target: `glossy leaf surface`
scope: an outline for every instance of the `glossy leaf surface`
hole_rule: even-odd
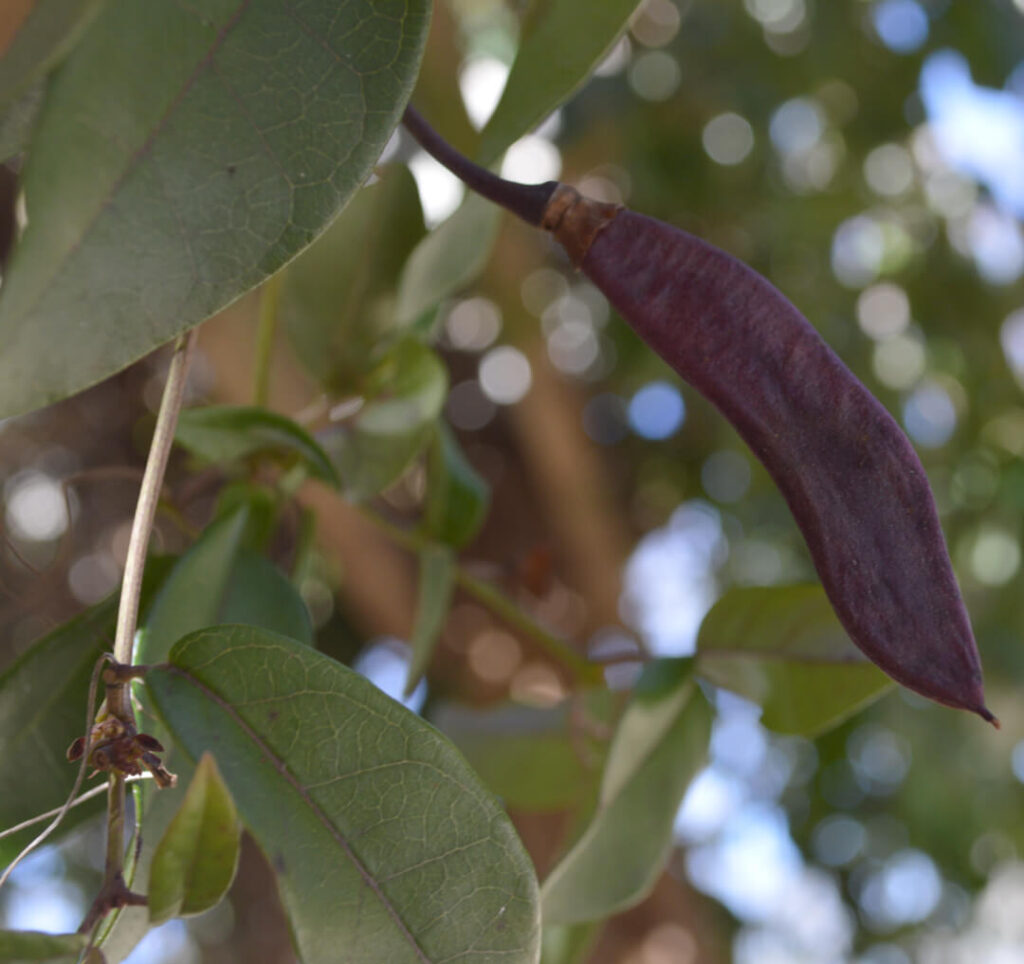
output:
[[[557,924],[595,920],[641,901],[655,883],[671,847],[673,821],[687,787],[705,759],[710,732],[710,709],[694,684],[691,660],[662,660],[648,665],[620,722],[605,767],[598,808],[580,838],[544,881],[542,896],[545,923]]]
[[[274,865],[300,956],[308,964],[336,961],[341,947],[348,962],[437,962],[457,959],[469,962],[536,962],[540,935],[533,869],[506,816],[452,747],[437,732],[350,670],[307,647],[253,628],[230,626],[195,633],[173,648],[171,669],[153,671],[147,678],[178,740],[194,758],[208,749],[217,755],[241,816]]]
[[[215,906],[225,895],[235,875],[239,858],[241,829],[235,805],[211,754],[205,753],[199,761],[180,807],[167,828],[157,847],[150,870],[148,892],[150,921],[159,923],[172,917],[190,916],[201,913]]]
[[[839,622],[822,588],[816,584],[773,587],[750,587],[729,590],[707,614],[698,635],[698,674],[715,684],[734,691],[763,706],[763,722],[767,727],[783,732],[814,736],[836,725],[878,697],[893,684],[851,641]]]
[[[29,225],[11,262],[0,301],[0,413],[8,415],[38,407],[98,381],[217,311],[276,271],[321,233],[365,178],[398,121],[417,72],[429,20],[428,0],[334,2],[310,0],[284,5],[272,0],[223,0],[199,6],[163,1],[110,0],[51,80],[23,180]]]
[[[299,425],[287,417],[262,408],[250,406],[208,406],[183,410],[180,414],[176,434],[176,441],[193,454],[211,463],[231,463],[259,453],[271,453],[287,459],[300,460],[312,476],[332,485],[338,485],[337,476],[329,459],[317,442]]]

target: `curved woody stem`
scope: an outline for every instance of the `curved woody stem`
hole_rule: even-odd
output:
[[[506,180],[468,159],[445,141],[412,106],[407,106],[402,123],[419,144],[425,150],[472,190],[516,215],[531,225],[539,227],[548,204],[558,184],[552,181],[533,185],[526,185]]]

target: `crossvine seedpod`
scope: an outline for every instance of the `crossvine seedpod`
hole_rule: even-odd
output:
[[[825,591],[850,638],[875,664],[903,685],[942,704],[973,711],[994,724],[996,719],[985,706],[978,649],[953,571],[925,472],[909,440],[889,413],[841,361],[799,311],[767,280],[724,252],[679,229],[619,206],[592,201],[563,184],[520,185],[505,181],[457,154],[410,108],[403,122],[422,145],[473,189],[557,238],[573,262],[606,296],[622,317],[677,373],[710,400],[733,425],[779,486],[805,539]]]

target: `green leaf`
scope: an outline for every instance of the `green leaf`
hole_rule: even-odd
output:
[[[399,275],[407,257],[425,232],[417,187],[410,171],[403,165],[386,165],[377,182],[361,190],[323,236],[288,267],[282,283],[280,314],[299,359],[328,390],[341,394],[359,392],[359,379],[377,348],[396,335],[395,302]]]
[[[334,486],[340,484],[336,473],[326,454],[310,434],[289,418],[262,408],[246,406],[211,406],[184,410],[180,413],[175,440],[193,454],[206,461],[214,463],[236,462],[256,454],[270,453],[296,459],[304,465],[312,476]]]
[[[91,673],[99,655],[112,648],[119,598],[115,595],[95,605],[35,643],[0,675],[0,830],[62,805],[72,788],[77,769],[66,760],[66,752],[72,741],[84,733],[87,695]],[[41,824],[0,840],[0,866],[7,864],[25,844],[45,826]],[[63,834],[101,811],[104,803],[100,798],[70,810],[57,833]],[[143,588],[143,601],[147,601],[168,570],[170,560],[149,560]]]
[[[704,618],[698,637],[698,674],[718,686],[734,691],[763,706],[762,722],[769,728],[783,732],[813,736],[835,726],[881,695],[892,683],[850,640],[838,620],[822,588],[816,584],[729,589]]]
[[[110,0],[50,82],[23,179],[29,223],[5,275],[0,304],[0,415],[16,414],[66,396],[113,373],[212,314],[267,278],[315,239],[365,179],[398,121],[418,70],[429,19],[429,0],[353,1],[340,6],[333,0],[178,3],[171,0]]]
[[[100,9],[103,0],[36,0],[5,49],[0,49],[0,111],[4,110],[55,65],[74,45],[90,21]]]
[[[217,494],[211,523],[232,515],[243,508],[247,514],[243,544],[254,551],[262,552],[267,550],[276,532],[283,507],[287,499],[283,489],[251,478],[240,478],[226,483]]]
[[[486,516],[490,494],[488,484],[476,471],[466,458],[452,432],[443,422],[439,423],[428,453],[427,472],[427,485],[424,514],[424,529],[428,535],[456,548],[463,548],[476,536]]]
[[[240,814],[274,866],[300,958],[308,964],[338,961],[340,947],[348,964],[462,960],[478,964],[536,962],[540,930],[533,869],[508,819],[455,750],[431,727],[380,692],[366,680],[314,650],[249,627],[227,626],[194,634],[174,646],[171,668],[155,670],[146,679],[179,741],[194,758],[209,748],[216,753]]]
[[[145,664],[166,662],[172,645],[185,634],[220,621],[218,616],[230,582],[233,564],[241,548],[247,525],[247,510],[243,508],[207,527],[202,536],[178,561],[142,622],[143,629],[137,648],[137,661]]]
[[[606,765],[597,811],[578,841],[552,871],[541,889],[545,923],[574,923],[601,918],[639,902],[653,886],[671,849],[673,822],[687,787],[705,759],[710,732],[710,710],[694,685],[691,660],[661,660],[647,666],[616,732]]]
[[[494,161],[516,140],[543,120],[578,88],[612,47],[638,5],[638,0],[604,0],[600,4],[584,0],[533,0],[523,24],[519,48],[500,101],[481,134],[480,156],[486,164]]]
[[[540,708],[508,703],[484,711],[445,702],[432,715],[432,722],[454,742],[483,781],[510,809],[532,811],[579,809],[594,799],[608,742],[594,739],[591,734],[595,726],[606,727],[614,717],[614,695],[604,688],[586,691],[575,713],[567,702],[552,708]]]
[[[435,545],[423,549],[419,554],[419,587],[415,621],[410,641],[411,655],[405,687],[405,696],[410,695],[428,667],[448,612],[455,583],[456,565],[454,554],[449,547]]]
[[[167,828],[156,849],[149,876],[148,903],[150,921],[155,924],[171,918],[199,914],[215,906],[225,895],[236,873],[240,850],[240,825],[235,805],[211,754],[207,751],[201,758],[180,807]]]
[[[500,227],[501,211],[496,205],[474,194],[467,193],[465,200],[453,214],[419,243],[407,260],[399,282],[396,316],[401,325],[411,325],[443,301],[471,284],[482,272],[487,264]]]
[[[259,626],[281,634],[307,645],[314,644],[314,631],[308,607],[294,585],[275,564],[263,556],[243,547],[239,551],[234,561],[228,583],[215,621]]]
[[[348,424],[338,426],[321,441],[338,469],[347,497],[357,500],[372,497],[397,481],[429,440],[433,425],[441,411],[447,393],[447,373],[435,353],[414,339],[408,338],[395,345],[367,377],[364,384],[366,402]]]
[[[73,962],[85,946],[88,939],[86,935],[70,934],[53,934],[29,931],[14,931],[0,930],[0,964],[20,964],[30,962]]]

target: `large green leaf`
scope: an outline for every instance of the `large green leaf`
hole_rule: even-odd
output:
[[[153,857],[148,886],[148,909],[151,922],[158,923],[173,917],[197,915],[215,906],[225,895],[234,877],[239,859],[241,830],[235,805],[212,756],[206,752],[199,761],[180,807],[164,833]]]
[[[28,962],[66,962],[70,964],[75,961],[87,942],[87,936],[76,934],[53,934],[30,931],[10,931],[2,930],[0,934],[0,964],[28,964]]]
[[[406,338],[396,344],[380,361],[364,380],[366,402],[348,424],[337,426],[333,432],[324,434],[322,442],[337,468],[347,495],[356,500],[372,497],[396,481],[428,442],[435,422],[441,411],[447,393],[447,372],[435,353],[413,338]]]
[[[489,259],[500,226],[501,210],[494,204],[474,194],[467,194],[465,200],[453,214],[419,243],[408,259],[401,275],[396,312],[398,322],[409,326],[443,301],[469,285],[481,274]]]
[[[98,11],[103,0],[36,0],[5,49],[0,50],[0,114],[33,83],[39,79],[69,51],[91,19]]]
[[[0,414],[8,415],[42,405],[94,383],[212,314],[282,267],[324,229],[367,175],[400,116],[416,75],[429,20],[428,0],[353,0],[340,6],[335,0],[216,0],[199,6],[164,0],[110,0],[54,76],[35,130],[24,181],[28,226],[5,275],[0,305]]]
[[[376,349],[394,335],[396,288],[404,261],[425,231],[416,183],[405,165],[386,165],[377,182],[361,190],[323,236],[289,266],[283,280],[280,313],[301,362],[328,388],[339,393],[358,393],[360,379]]]
[[[181,411],[176,431],[176,441],[193,454],[206,461],[217,463],[234,462],[259,453],[271,453],[301,462],[311,475],[337,487],[339,482],[331,462],[320,446],[303,428],[287,417],[262,408],[249,406],[207,406]]]
[[[519,137],[542,121],[580,86],[612,46],[639,4],[637,0],[603,0],[599,4],[587,0],[533,0],[524,21],[519,48],[500,101],[481,134],[480,156],[485,163],[491,163]]]
[[[455,750],[433,729],[356,674],[306,646],[248,627],[228,626],[196,633],[174,646],[171,668],[153,671],[146,681],[176,737],[193,758],[210,749],[217,757],[241,816],[274,865],[300,956],[308,964],[344,960],[350,964],[388,962],[536,962],[540,950],[536,885],[531,864],[505,815]]]
[[[814,736],[836,725],[882,694],[892,682],[868,660],[844,632],[822,588],[814,583],[788,586],[735,588],[727,592],[706,615],[698,636],[698,674],[715,684],[734,691],[763,706],[763,724],[778,731]]]
[[[631,906],[643,898],[654,884],[671,848],[673,823],[687,786],[704,761],[710,734],[710,709],[694,684],[691,660],[660,660],[647,667],[617,729],[604,771],[598,808],[581,837],[545,880],[542,890],[544,921],[550,925],[594,920]]]

